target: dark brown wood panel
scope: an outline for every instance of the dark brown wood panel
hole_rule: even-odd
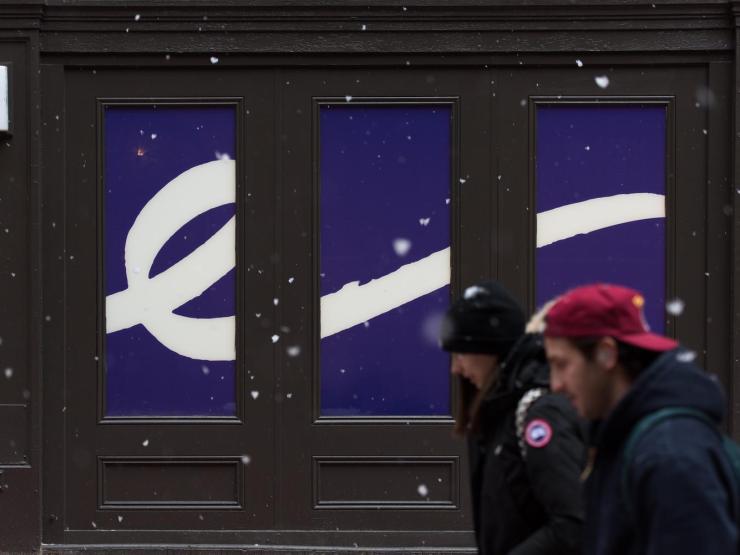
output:
[[[710,275],[707,293],[707,308],[705,332],[707,369],[717,375],[728,395],[729,407],[733,408],[732,395],[733,373],[732,350],[732,308],[727,301],[727,294],[733,290],[732,251],[732,225],[736,216],[732,198],[737,195],[730,180],[731,170],[730,151],[724,147],[732,141],[732,121],[726,116],[733,111],[730,92],[732,88],[732,72],[731,63],[709,63],[706,88],[708,104],[706,108],[706,144],[707,238],[707,271]],[[726,424],[731,432],[737,435],[740,430],[734,423],[731,409]]]
[[[41,307],[39,211],[41,197],[39,189],[39,116],[34,107],[38,104],[38,60],[34,53],[37,43],[35,37],[0,32],[0,64],[8,66],[11,135],[0,134],[0,263],[0,406],[0,516],[4,529],[0,543],[0,551],[32,549],[40,543],[40,442],[41,390],[40,386],[41,364],[42,327],[45,323],[40,313]]]
[[[92,339],[75,335],[72,316],[79,308],[69,291],[86,294],[79,273],[96,270],[89,261],[75,271],[66,258],[90,226],[67,237],[64,230],[79,222],[80,212],[67,202],[70,187],[82,186],[78,198],[87,203],[96,175],[69,168],[80,148],[95,149],[83,121],[73,122],[81,102],[119,96],[240,96],[259,65],[269,77],[257,79],[260,110],[252,111],[246,124],[261,130],[259,139],[248,133],[246,148],[259,162],[246,174],[243,235],[261,239],[243,248],[241,259],[271,260],[263,266],[276,274],[247,284],[241,312],[269,314],[244,333],[264,348],[276,326],[302,311],[310,312],[313,290],[283,291],[285,277],[299,271],[311,247],[298,232],[311,200],[301,187],[296,210],[275,207],[274,200],[287,199],[286,179],[305,180],[312,170],[291,146],[308,147],[303,127],[311,123],[282,109],[305,101],[301,94],[273,107],[273,89],[283,87],[285,72],[274,68],[305,67],[321,73],[330,67],[354,74],[359,66],[404,74],[396,86],[381,78],[372,94],[429,94],[408,73],[449,72],[476,101],[461,103],[462,156],[455,169],[472,177],[453,200],[453,227],[462,235],[453,254],[453,290],[482,277],[499,277],[531,306],[530,259],[515,246],[530,242],[532,225],[514,218],[529,201],[523,195],[529,178],[525,111],[518,106],[523,95],[591,95],[590,78],[574,70],[573,61],[620,72],[618,95],[675,95],[676,194],[674,292],[689,302],[689,309],[674,328],[679,338],[706,354],[705,362],[732,389],[736,435],[740,429],[740,386],[734,376],[740,371],[740,304],[736,291],[740,265],[740,205],[734,181],[725,182],[727,165],[737,179],[737,124],[729,115],[737,102],[736,18],[740,5],[737,1],[534,0],[529,3],[419,0],[405,6],[267,1],[245,6],[238,0],[215,3],[32,0],[0,4],[0,60],[13,62],[13,138],[0,140],[0,211],[23,236],[8,233],[2,265],[26,270],[24,281],[6,279],[1,349],[14,370],[12,387],[0,388],[0,394],[18,420],[0,419],[14,462],[0,460],[0,521],[6,524],[0,551],[37,550],[41,531],[52,553],[76,552],[90,544],[105,544],[95,552],[122,553],[150,550],[153,544],[183,552],[183,545],[210,544],[203,552],[340,552],[320,546],[384,545],[410,552],[472,552],[469,548],[435,550],[431,545],[470,545],[470,539],[446,531],[381,533],[337,528],[349,524],[330,508],[319,521],[310,517],[310,445],[319,445],[330,455],[368,457],[356,425],[335,423],[320,429],[301,387],[314,387],[311,354],[293,359],[269,348],[243,349],[243,364],[275,379],[259,383],[262,395],[246,418],[275,434],[275,465],[252,458],[259,491],[273,498],[247,516],[263,530],[240,531],[218,513],[180,511],[178,518],[155,513],[155,522],[191,530],[184,532],[149,531],[146,519],[111,511],[97,521],[98,529],[68,530],[67,511],[79,511],[82,502],[66,491],[69,464],[96,465],[88,449],[99,439],[78,426],[72,399],[81,372],[96,373],[87,356],[74,359],[67,349],[86,348]],[[155,438],[159,445],[192,446],[161,454],[166,458],[232,453],[236,432],[213,435],[211,427],[190,422],[185,433],[164,426]],[[448,438],[449,424],[427,423],[412,436],[423,452],[446,456],[460,446]],[[383,430],[374,456],[395,456],[411,437],[395,425],[369,422],[365,431]],[[152,449],[124,448],[128,436],[139,439],[142,423],[119,423],[105,453],[151,455]],[[41,378],[44,382],[44,510],[39,500]],[[716,95],[716,107],[694,107],[695,88],[706,85]],[[312,321],[304,315],[296,333],[310,344]],[[498,187],[496,175],[506,175],[516,190],[514,198]],[[449,82],[432,94],[457,95],[460,87]],[[271,307],[276,295],[289,304],[285,314]],[[424,522],[424,513],[411,511],[408,523]],[[458,530],[469,526],[469,516],[459,512]],[[292,134],[276,147],[274,138],[286,129]],[[467,504],[464,473],[460,478],[463,508]],[[39,91],[43,94],[43,127],[39,119]],[[217,72],[208,59],[216,52],[220,59]],[[346,91],[344,77],[337,77],[335,89]],[[41,160],[44,207],[38,187]],[[284,243],[288,259],[274,257]],[[44,61],[40,91],[36,69]],[[13,439],[21,433],[25,447]],[[705,140],[695,135],[707,128]]]
[[[736,0],[731,3],[735,27],[735,38],[733,94],[730,95],[730,103],[733,108],[734,118],[731,128],[731,140],[728,145],[731,164],[731,170],[730,177],[733,213],[733,218],[731,234],[732,238],[732,265],[731,269],[732,283],[730,291],[731,299],[730,304],[732,312],[732,342],[729,350],[732,362],[731,397],[731,413],[733,437],[740,442],[740,377],[740,320],[740,298],[738,285],[740,281],[740,2]]]
[[[220,460],[189,458],[143,458],[100,458],[98,474],[100,478],[98,490],[101,508],[120,509],[134,508],[143,509],[201,509],[226,508],[241,509],[243,505],[243,480],[244,466],[240,459]]]
[[[431,68],[413,68],[396,71],[284,71],[278,81],[291,83],[282,90],[282,126],[286,139],[281,151],[282,231],[283,263],[296,283],[281,293],[282,316],[294,331],[294,340],[304,347],[299,356],[278,362],[285,391],[313,392],[309,397],[301,396],[284,405],[281,443],[283,451],[293,453],[293,458],[279,456],[281,491],[290,491],[296,502],[281,507],[280,525],[287,527],[308,526],[315,530],[336,528],[397,529],[399,541],[403,530],[448,530],[447,546],[471,545],[466,474],[461,464],[452,480],[463,493],[461,503],[448,509],[409,508],[399,511],[313,509],[311,457],[382,457],[416,459],[426,457],[462,457],[464,444],[451,436],[452,418],[371,418],[315,419],[315,406],[320,377],[318,345],[319,306],[317,261],[318,249],[317,125],[309,119],[317,99],[350,97],[359,104],[403,99],[406,104],[438,102],[445,104],[454,98],[459,110],[453,110],[456,149],[453,153],[452,200],[453,288],[490,273],[490,259],[486,255],[492,222],[491,213],[488,119],[489,109],[489,76],[484,72],[469,73]],[[417,483],[395,486],[416,488]]]
[[[271,97],[272,79],[263,72],[240,74],[217,70],[202,78],[187,71],[150,74],[142,79],[141,72],[108,72],[92,69],[64,73],[65,99],[61,120],[66,132],[65,172],[56,185],[63,190],[62,203],[48,216],[64,230],[63,256],[58,261],[64,286],[59,301],[69,308],[64,315],[63,357],[51,363],[50,385],[63,392],[60,414],[48,428],[65,439],[48,450],[48,481],[65,485],[63,490],[51,486],[49,506],[61,511],[49,527],[48,540],[61,543],[91,540],[106,543],[106,537],[118,530],[196,530],[217,527],[235,530],[271,528],[273,520],[272,447],[273,422],[271,418],[273,381],[272,362],[272,268],[273,264],[271,164],[259,162],[271,159],[272,140]],[[140,103],[174,100],[221,103],[226,89],[240,98],[237,168],[238,253],[237,389],[243,416],[236,419],[100,419],[103,369],[100,338],[104,333],[100,292],[100,179],[100,121],[97,114],[101,99],[127,99]],[[154,457],[174,465],[184,457],[195,457],[208,464],[234,469],[240,507],[201,507],[197,510],[158,507],[145,511],[134,508],[97,506],[103,482],[96,458]],[[208,488],[208,474],[191,465],[188,472],[192,481]],[[121,480],[130,478],[133,493],[142,475],[128,472],[117,476]],[[242,318],[242,314],[264,313],[262,318]],[[263,391],[264,395],[252,399],[249,390]],[[260,273],[246,271],[250,265],[262,269]]]
[[[314,508],[356,509],[441,508],[459,508],[459,458],[419,458],[415,459],[378,457],[314,457]],[[408,487],[418,484],[416,488]]]
[[[667,298],[677,296],[686,301],[687,311],[679,319],[669,319],[668,326],[684,343],[700,352],[704,350],[705,272],[706,243],[704,239],[706,230],[703,212],[706,205],[705,175],[706,167],[706,136],[702,133],[707,110],[696,98],[697,88],[706,87],[706,73],[700,68],[654,69],[650,71],[599,66],[569,67],[568,68],[504,70],[507,85],[499,96],[499,123],[509,136],[509,140],[501,141],[502,178],[506,185],[499,190],[501,201],[500,215],[507,228],[527,239],[522,250],[509,247],[510,238],[504,237],[505,245],[499,247],[499,260],[505,270],[503,281],[511,286],[530,309],[534,309],[534,263],[535,201],[534,150],[532,118],[537,101],[583,104],[625,102],[636,104],[658,102],[667,105],[667,140],[666,179],[667,203],[666,250]],[[608,91],[601,91],[593,77],[606,73],[610,79]],[[528,207],[528,215],[523,218],[521,207]],[[530,126],[529,134],[517,131]]]

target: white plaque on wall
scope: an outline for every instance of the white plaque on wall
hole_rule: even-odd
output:
[[[0,65],[0,132],[9,132],[9,91],[8,70],[7,66]]]

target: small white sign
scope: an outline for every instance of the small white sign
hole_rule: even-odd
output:
[[[9,93],[8,70],[7,66],[0,65],[0,132],[9,131]]]

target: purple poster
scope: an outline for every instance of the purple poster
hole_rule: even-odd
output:
[[[334,105],[322,106],[320,114],[320,183],[321,397],[322,416],[381,416],[444,415],[450,414],[449,359],[437,346],[438,323],[449,302],[450,248],[451,108],[443,105]]]
[[[664,106],[626,105],[538,106],[536,115],[537,245],[536,277],[538,306],[575,285],[599,281],[623,284],[642,291],[646,298],[645,314],[650,327],[657,332],[664,332],[665,274],[666,112]]]
[[[231,106],[107,106],[104,115],[104,232],[106,311],[106,416],[231,416],[235,414],[235,169],[235,108]]]

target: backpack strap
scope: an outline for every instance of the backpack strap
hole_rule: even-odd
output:
[[[687,407],[668,407],[651,413],[642,418],[633,428],[625,442],[625,446],[622,452],[621,487],[621,492],[627,511],[634,523],[636,519],[632,510],[633,502],[629,493],[629,469],[638,443],[649,430],[664,420],[676,417],[689,417],[702,421],[714,430],[721,437],[721,432],[714,421],[702,411]]]
[[[525,425],[527,414],[533,403],[549,391],[545,388],[534,388],[527,391],[520,399],[517,405],[515,416],[516,434],[522,459],[526,459],[526,450],[524,438]]]

